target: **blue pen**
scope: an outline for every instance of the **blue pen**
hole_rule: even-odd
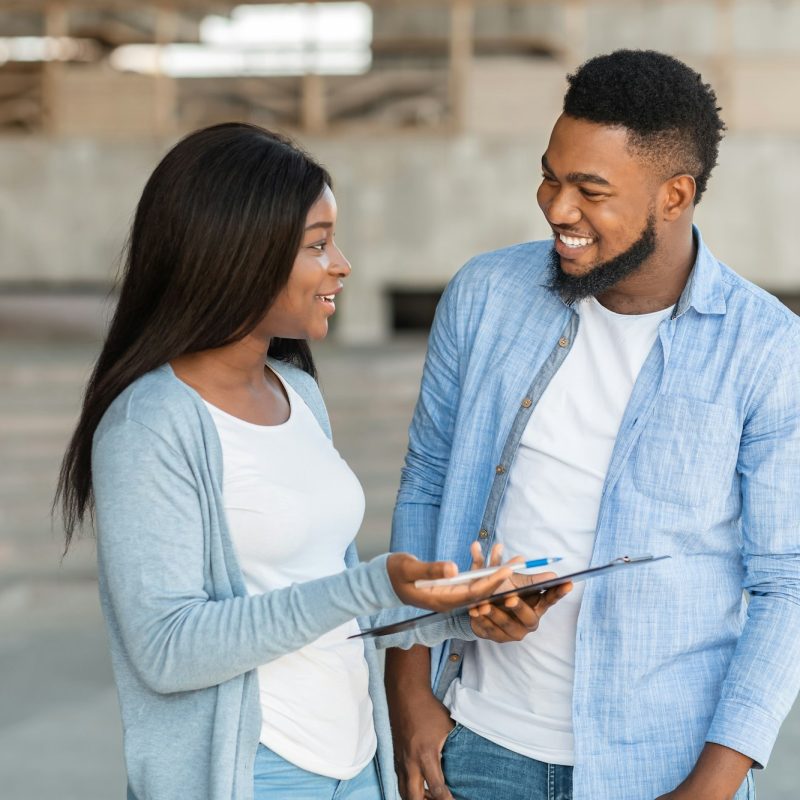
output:
[[[419,588],[455,585],[467,583],[479,578],[491,575],[501,568],[508,566],[512,572],[519,572],[528,569],[545,566],[564,560],[560,557],[535,559],[510,565],[507,564],[462,572],[453,577],[430,580],[415,580],[415,587]]]

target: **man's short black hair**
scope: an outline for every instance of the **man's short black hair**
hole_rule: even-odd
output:
[[[683,173],[693,175],[696,185],[695,204],[700,201],[712,169],[717,163],[718,150],[725,126],[719,115],[716,95],[710,85],[703,82],[699,74],[680,61],[666,54],[648,50],[618,50],[613,53],[592,58],[568,77],[569,87],[564,99],[564,112],[571,117],[627,128],[630,148],[664,172],[664,178]]]

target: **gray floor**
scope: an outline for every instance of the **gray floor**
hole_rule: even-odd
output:
[[[125,796],[116,701],[96,596],[93,542],[81,541],[61,564],[59,533],[51,531],[48,508],[60,455],[79,405],[79,388],[87,376],[96,345],[68,337],[56,341],[44,339],[36,325],[26,327],[19,303],[15,330],[27,329],[25,336],[7,334],[0,342],[0,450],[3,466],[0,476],[0,672],[3,677],[0,704],[0,794],[3,800],[98,800]],[[361,478],[367,494],[368,512],[361,538],[361,553],[367,556],[385,549],[391,508],[405,444],[405,430],[416,392],[424,349],[422,340],[409,340],[378,348],[344,349],[326,345],[317,350],[322,384],[329,404],[338,447]],[[800,710],[797,706],[784,726],[769,769],[759,777],[760,800],[797,800],[800,796],[800,770],[796,761],[800,746]]]

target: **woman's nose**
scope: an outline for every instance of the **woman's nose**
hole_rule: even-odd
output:
[[[335,246],[335,255],[331,265],[331,270],[342,277],[347,277],[351,274],[352,270],[350,263],[338,246]]]

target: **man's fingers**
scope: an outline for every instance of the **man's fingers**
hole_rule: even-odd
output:
[[[566,595],[572,591],[574,584],[571,582],[559,586],[551,588],[537,598],[537,606],[542,613],[553,605]]]
[[[495,641],[517,641],[523,638],[538,626],[538,616],[532,610],[530,617],[531,625],[527,625],[519,619],[513,611],[490,604],[485,612],[476,618],[485,633]],[[499,630],[507,639],[496,637]]]
[[[406,761],[405,768],[397,768],[398,778],[398,786],[402,800],[425,800],[425,796],[424,781],[422,773],[418,765],[411,761]]]
[[[555,586],[551,589],[548,589],[541,597],[541,601],[549,608],[571,592],[575,585],[571,581],[568,583],[562,583],[561,586]]]
[[[427,784],[427,794],[436,800],[453,800],[452,795],[446,785],[441,766],[441,753],[437,751],[421,754],[420,762],[424,779]]]
[[[470,622],[474,632],[481,638],[493,641],[499,643],[504,643],[513,641],[517,641],[520,637],[513,637],[509,635],[507,631],[500,627],[488,616],[478,616],[472,618]]]
[[[483,567],[484,563],[483,554],[479,541],[473,541],[470,546],[470,553],[472,561],[470,569],[474,570]]]
[[[535,630],[538,626],[539,621],[542,614],[538,609],[538,605],[532,606],[523,600],[517,597],[510,597],[504,603],[504,608],[514,617],[529,631]]]

